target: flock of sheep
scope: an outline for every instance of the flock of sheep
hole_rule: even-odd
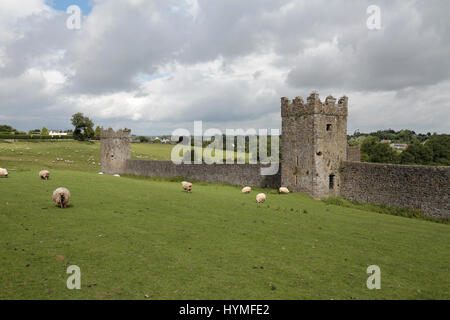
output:
[[[192,183],[184,181],[180,183],[186,192],[191,192],[192,190]],[[258,203],[262,203],[266,201],[266,196],[264,193],[260,193],[256,195],[256,202]],[[279,193],[282,194],[288,194],[289,192],[288,188],[284,187],[280,187],[279,189]],[[244,194],[247,194],[251,192],[251,187],[247,186],[243,188],[241,192]]]
[[[60,187],[55,190],[52,195],[52,200],[57,203],[56,204],[62,208],[67,208],[67,206],[70,200],[70,191],[66,188]],[[39,177],[43,180],[48,180],[50,176],[50,172],[47,170],[41,170],[39,173]],[[8,173],[7,169],[1,168],[0,169],[0,177],[6,178],[8,177]]]
[[[62,208],[66,208],[70,200],[70,191],[66,188],[60,187],[53,192],[52,199],[55,203]],[[186,192],[191,192],[193,184],[184,180],[181,184],[183,188]],[[39,172],[40,178],[44,180],[48,180],[50,176],[50,172],[47,170],[43,170]],[[256,195],[256,203],[262,203],[266,201],[266,196],[263,192]],[[8,172],[6,169],[0,168],[0,177],[8,177]],[[279,194],[288,194],[289,190],[284,187],[279,187]],[[247,194],[251,192],[251,187],[247,187],[249,186],[243,188],[241,192],[244,194]]]

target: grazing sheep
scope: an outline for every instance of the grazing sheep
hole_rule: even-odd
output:
[[[279,189],[279,193],[282,194],[288,194],[289,192],[288,188],[284,187],[280,187]]]
[[[70,198],[70,192],[68,189],[61,187],[60,187],[53,192],[52,199],[54,201],[62,208],[67,208]]]
[[[112,176],[116,177],[120,177],[120,175],[119,174],[115,174]]]
[[[184,181],[182,182],[181,182],[183,189],[187,192],[191,192],[192,190],[192,183]]]
[[[266,201],[266,195],[263,193],[261,193],[256,196],[256,201],[257,203],[261,203]]]
[[[0,168],[0,177],[8,177],[8,171],[6,169],[2,168]]]
[[[47,170],[41,170],[39,173],[40,178],[44,180],[48,180],[50,175],[50,172]]]
[[[245,194],[252,192],[251,191],[251,187],[245,187],[242,189],[242,193]]]

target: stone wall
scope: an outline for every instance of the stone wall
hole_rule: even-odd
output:
[[[101,143],[100,151],[101,167],[101,171],[107,174],[117,174],[123,171],[127,159],[131,158],[131,145],[130,147],[131,140],[129,131],[125,131],[119,130],[116,132],[112,129],[104,130],[102,127],[100,131]]]
[[[369,202],[398,207],[420,208],[427,215],[439,217],[450,217],[450,167],[412,166],[382,164],[355,162],[345,161],[341,169],[341,196],[345,198],[359,202]]]
[[[259,164],[179,164],[177,165],[170,161],[136,160],[127,160],[125,168],[121,173],[128,174],[152,177],[164,177],[166,178],[178,176],[190,179],[215,183],[224,183],[242,186],[255,186],[276,188],[280,187],[281,180],[280,169],[277,175],[267,176],[262,176],[260,170],[263,166]]]
[[[360,147],[359,145],[357,146],[347,146],[347,161],[361,162],[360,161],[360,157],[361,159],[360,152]]]

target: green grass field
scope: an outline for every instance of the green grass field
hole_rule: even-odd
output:
[[[99,174],[99,143],[59,142],[34,142],[0,143],[0,167],[8,168],[10,177],[0,180],[0,299],[143,299],[147,295],[149,299],[450,299],[450,225],[377,213],[327,204],[300,194],[279,195],[273,190],[263,190],[269,195],[265,204],[255,204],[256,189],[249,195],[241,195],[240,187],[202,183],[196,183],[191,194],[183,192],[179,182],[128,176],[116,177]],[[170,155],[170,146],[141,144],[132,144],[133,158],[164,160]],[[70,207],[64,210],[57,207],[51,200],[52,191],[61,186],[69,188],[72,194]],[[368,290],[366,269],[370,264],[381,267],[381,290]],[[81,290],[68,290],[66,268],[74,264],[81,268]],[[51,170],[51,180],[40,181],[38,171],[45,168]]]

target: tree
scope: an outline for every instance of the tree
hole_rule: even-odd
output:
[[[7,125],[0,125],[0,132],[5,132],[9,133],[16,132],[17,130],[11,126]]]
[[[43,136],[48,136],[49,134],[49,133],[48,129],[44,126],[41,130],[40,134]]]
[[[427,146],[420,144],[410,144],[406,150],[401,153],[400,158],[400,163],[405,164],[418,164],[425,165],[429,164],[433,159],[433,151]]]
[[[94,124],[89,118],[83,115],[83,113],[77,113],[73,115],[71,121],[74,127],[75,127],[73,135],[74,139],[79,141],[83,141],[88,140],[94,137],[94,132],[93,128]]]
[[[372,154],[369,155],[369,162],[384,163],[398,163],[398,159],[397,152],[393,149],[387,144],[383,143],[377,143],[374,147],[372,151]]]
[[[99,139],[100,137],[100,128],[101,127],[97,126],[94,132],[94,138]]]
[[[361,145],[361,158],[363,161],[366,160],[369,162],[384,163],[398,163],[398,157],[396,151],[392,149],[389,145],[384,143],[380,143],[378,137],[368,136]]]
[[[449,166],[450,164],[450,136],[444,134],[440,135],[434,134],[430,138],[425,145],[431,149],[433,153],[433,163],[440,165],[444,165]]]

